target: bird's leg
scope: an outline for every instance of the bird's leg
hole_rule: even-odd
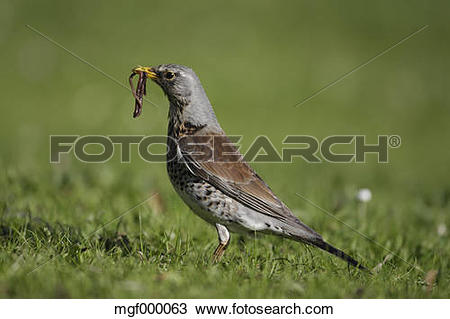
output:
[[[226,227],[220,224],[217,223],[215,224],[218,236],[219,244],[214,252],[213,256],[213,260],[214,262],[218,262],[221,258],[223,256],[224,252],[227,247],[229,243],[230,237],[230,235]]]

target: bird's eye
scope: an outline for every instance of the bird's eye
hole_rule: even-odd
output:
[[[173,79],[175,76],[175,74],[173,72],[167,71],[165,74],[165,78],[171,80],[169,79]]]

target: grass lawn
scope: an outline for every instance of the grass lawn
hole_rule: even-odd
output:
[[[120,298],[139,297],[156,298],[160,297],[299,298],[309,297],[346,298],[448,297],[448,278],[449,248],[448,235],[438,236],[436,218],[443,224],[448,224],[448,193],[429,198],[412,196],[408,199],[391,202],[388,196],[374,199],[366,205],[355,202],[353,185],[324,185],[320,183],[308,183],[308,188],[323,190],[309,194],[309,198],[333,211],[334,215],[405,259],[409,264],[396,257],[389,258],[378,273],[371,275],[347,267],[344,262],[319,250],[274,237],[244,238],[235,235],[222,261],[218,265],[210,262],[211,255],[217,243],[215,230],[190,212],[164,180],[164,186],[146,193],[142,172],[117,174],[117,170],[101,167],[96,169],[67,170],[45,178],[10,170],[4,173],[1,181],[7,191],[2,192],[2,204],[0,269],[1,273],[0,292],[2,297],[109,297]],[[374,267],[390,254],[366,240],[292,194],[285,197],[294,211],[333,243],[355,256],[368,266]],[[155,191],[159,193],[145,203],[103,228],[98,229],[137,204]],[[437,278],[427,285],[425,273],[412,267],[418,266],[425,271],[438,270]],[[288,174],[282,180],[289,181]]]
[[[0,298],[449,298],[450,224],[450,148],[448,75],[449,57],[447,3],[427,4],[420,1],[363,3],[354,0],[341,5],[329,0],[319,4],[302,1],[240,3],[233,1],[219,8],[200,3],[145,1],[138,9],[151,14],[152,20],[137,19],[136,6],[85,1],[62,5],[54,1],[18,1],[0,8],[6,18],[0,34],[1,49],[0,170]],[[276,237],[242,237],[232,233],[231,242],[220,264],[210,262],[217,240],[215,229],[190,212],[171,187],[163,163],[144,163],[132,146],[132,163],[120,163],[118,149],[110,162],[95,164],[80,163],[71,152],[62,156],[61,164],[49,164],[49,135],[165,135],[167,123],[167,101],[158,87],[150,83],[148,96],[158,107],[145,103],[142,117],[132,120],[133,98],[129,92],[24,26],[31,25],[125,84],[132,66],[174,62],[191,66],[199,75],[226,133],[241,136],[244,150],[257,135],[267,135],[279,151],[287,134],[312,135],[320,139],[332,135],[366,135],[369,143],[375,143],[378,135],[400,135],[402,146],[389,150],[389,163],[378,163],[375,155],[369,154],[366,163],[308,163],[298,158],[291,163],[256,163],[252,166],[301,220],[323,235],[326,240],[377,271],[372,275],[348,267],[343,261],[317,249]],[[423,26],[429,27],[299,107],[292,106]],[[365,204],[354,200],[360,188],[369,188],[374,198]],[[295,194],[299,193],[347,225],[340,223]]]

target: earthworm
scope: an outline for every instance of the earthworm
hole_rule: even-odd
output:
[[[133,114],[134,119],[140,115],[142,111],[143,99],[143,95],[146,95],[146,80],[147,78],[145,72],[139,72],[133,71],[129,78],[129,82],[131,89],[131,91],[135,99],[135,108]],[[136,90],[134,89],[133,82],[133,77],[138,74],[139,74],[139,79],[137,85]]]

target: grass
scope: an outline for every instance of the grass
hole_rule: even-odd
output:
[[[386,208],[386,202],[374,200],[365,206],[353,200],[354,193],[351,187],[339,195],[340,204],[333,214],[360,231],[372,237],[410,263],[393,256],[373,276],[348,267],[340,260],[316,249],[275,237],[260,238],[232,236],[232,241],[222,261],[217,264],[211,263],[211,255],[217,243],[214,229],[189,211],[173,191],[161,190],[157,196],[105,227],[101,227],[146,197],[132,182],[126,182],[122,179],[111,179],[109,184],[100,183],[96,172],[86,169],[75,181],[68,175],[50,178],[53,182],[43,189],[39,178],[9,171],[3,175],[2,184],[6,184],[9,191],[3,204],[0,239],[0,296],[11,298],[19,297],[62,298],[108,297],[113,298],[224,298],[402,298],[448,297],[448,267],[449,245],[447,236],[437,236],[434,220],[427,217],[429,213],[437,213],[443,222],[448,224],[448,197],[429,199],[417,199],[409,204],[402,203]],[[372,267],[383,261],[389,253],[357,235],[298,199],[294,210],[304,214],[307,210],[317,211],[310,223],[329,240]],[[437,277],[427,284],[426,274],[414,268],[413,264],[427,272],[434,269],[439,271]],[[333,207],[333,199],[327,205]]]
[[[448,72],[450,49],[448,41],[448,3],[415,1],[340,2],[282,1],[230,1],[220,7],[209,2],[145,1],[136,6],[125,6],[118,1],[93,2],[82,0],[69,4],[46,0],[39,3],[19,0],[1,2],[0,102],[0,298],[134,298],[449,298],[450,242],[445,227],[450,228],[450,148]],[[167,102],[160,90],[150,83],[148,96],[158,107],[145,103],[142,117],[132,120],[133,100],[130,93],[25,27],[27,23],[126,85],[130,69],[137,64],[181,63],[193,67],[203,82],[222,126],[229,135],[243,135],[242,146],[245,150],[256,136],[265,134],[279,151],[287,134],[313,135],[320,140],[329,135],[365,134],[369,143],[375,143],[378,135],[400,135],[403,145],[389,151],[389,163],[380,165],[371,153],[365,163],[332,164],[327,162],[311,164],[296,158],[291,164],[260,163],[252,165],[293,212],[327,239],[371,268],[385,262],[374,276],[359,272],[327,253],[276,237],[242,237],[232,234],[231,243],[222,261],[216,265],[209,261],[217,243],[215,230],[190,212],[171,188],[163,163],[144,163],[132,147],[131,163],[121,165],[117,154],[105,164],[81,164],[72,153],[64,155],[60,164],[49,164],[49,135],[161,135],[166,133]],[[430,26],[296,109],[295,104],[425,25]],[[300,194],[397,255],[375,245],[296,195]],[[360,188],[370,188],[374,198],[365,205],[354,200]],[[155,193],[155,197],[121,217],[117,217]]]

